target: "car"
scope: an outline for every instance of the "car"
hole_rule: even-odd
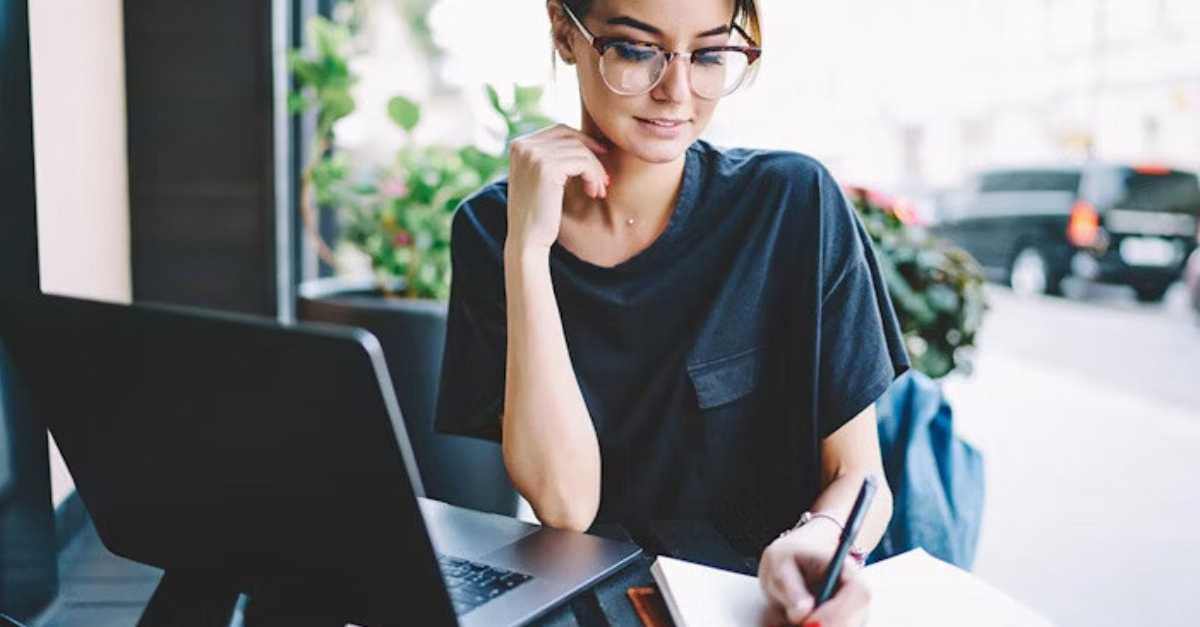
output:
[[[1186,261],[1197,247],[1197,225],[1200,220],[1200,184],[1195,173],[1162,166],[1093,162],[1079,166],[1067,166],[989,169],[975,175],[966,189],[942,209],[942,218],[930,231],[956,243],[975,257],[991,279],[1008,283],[1018,294],[1061,294],[1063,281],[1072,276],[1095,282],[1132,286],[1140,302],[1158,302],[1181,275]]]

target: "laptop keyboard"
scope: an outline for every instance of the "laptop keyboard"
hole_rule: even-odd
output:
[[[486,565],[459,558],[439,554],[438,559],[449,594],[454,606],[456,614],[462,615],[484,603],[490,601],[530,580],[531,576]]]

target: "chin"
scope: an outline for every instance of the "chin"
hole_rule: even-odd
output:
[[[691,134],[684,134],[676,138],[665,139],[657,138],[649,138],[640,136],[635,132],[628,139],[626,151],[645,161],[652,163],[666,163],[674,161],[682,156],[695,139]]]

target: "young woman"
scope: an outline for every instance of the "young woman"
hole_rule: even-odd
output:
[[[654,520],[708,519],[745,555],[759,558],[760,582],[782,621],[826,626],[862,624],[869,598],[849,558],[836,596],[813,612],[813,596],[864,477],[874,475],[885,488],[872,403],[908,365],[895,317],[867,238],[836,182],[819,162],[794,152],[721,148],[699,139],[721,98],[745,84],[762,50],[755,0],[550,0],[547,4],[556,56],[577,69],[583,111],[579,130],[560,124],[512,142],[510,175],[464,201],[453,221],[453,281],[437,421],[440,431],[500,440],[509,477],[545,525],[586,531],[595,523],[620,523],[637,538]],[[891,515],[891,493],[883,488],[875,500],[855,543],[860,556],[877,544]]]

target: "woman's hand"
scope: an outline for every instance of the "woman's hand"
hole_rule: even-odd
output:
[[[858,575],[862,569],[854,559],[847,557],[842,568],[838,584],[832,597],[814,610],[815,597],[819,592],[826,570],[838,544],[840,530],[831,523],[817,519],[776,540],[765,549],[761,558],[758,575],[760,583],[772,607],[772,616],[782,623],[815,627],[860,627],[865,623],[870,597],[869,591]]]
[[[559,124],[513,140],[509,150],[510,162],[508,192],[508,237],[510,242],[522,247],[532,246],[549,249],[558,238],[562,220],[564,189],[569,179],[577,176],[583,179],[585,193],[594,198],[606,197],[609,178],[597,155],[607,153],[607,148],[595,139],[573,128]]]

